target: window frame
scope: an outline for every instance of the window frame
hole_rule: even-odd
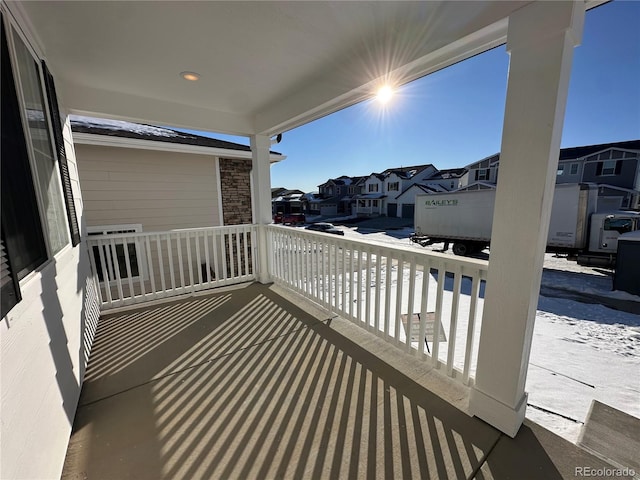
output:
[[[616,170],[617,160],[613,160],[609,159],[610,160],[602,160],[602,167],[601,171],[600,176],[614,176]],[[611,166],[607,166],[607,164],[612,164],[612,168]]]
[[[25,139],[33,186],[36,193],[36,202],[45,246],[46,260],[34,268],[19,281],[21,285],[29,279],[33,273],[42,270],[54,259],[62,255],[71,247],[71,233],[67,225],[69,220],[64,199],[64,192],[56,150],[48,92],[44,79],[44,73],[41,60],[44,56],[34,47],[33,43],[17,25],[11,15],[3,13],[3,19],[5,27],[6,39],[17,98],[21,122],[21,126]],[[47,141],[51,150],[53,163],[52,168],[56,186],[60,189],[62,201],[61,209],[63,214],[67,237],[64,245],[58,252],[53,253],[50,237],[50,229],[46,220],[47,214],[43,206],[45,198],[48,202],[48,192],[43,192],[41,186],[35,158],[33,133],[29,126],[25,104],[25,95],[20,71],[18,67],[15,40],[15,35],[19,38],[35,65],[37,71],[42,103],[43,112],[46,118]]]
[[[576,162],[577,163],[572,163],[570,164],[569,175],[579,175],[579,170],[580,164]],[[574,170],[574,166],[575,168],[575,173]]]

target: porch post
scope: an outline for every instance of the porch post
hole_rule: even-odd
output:
[[[497,191],[492,234],[491,249],[475,384],[471,392],[470,403],[471,412],[510,436],[515,436],[524,418],[528,395],[524,392],[550,217],[573,52],[573,48],[581,41],[585,9],[584,1],[562,1],[558,2],[535,2],[515,11],[509,19],[507,42],[510,61]]]
[[[270,277],[268,266],[269,249],[267,233],[263,226],[272,223],[271,189],[270,172],[270,137],[262,135],[252,135],[250,139],[250,143],[252,154],[252,182],[253,190],[252,194],[254,214],[254,221],[258,226],[258,263],[257,280],[261,283],[270,283]]]

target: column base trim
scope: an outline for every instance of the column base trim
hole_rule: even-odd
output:
[[[515,409],[497,400],[474,387],[470,391],[469,409],[471,414],[483,420],[512,438],[515,437],[524,420],[528,396],[527,392],[524,394]]]

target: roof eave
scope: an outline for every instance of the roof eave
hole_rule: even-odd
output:
[[[115,136],[93,134],[87,133],[73,132],[72,134],[74,143],[80,144],[121,148],[126,148],[183,153],[200,154],[211,155],[221,157],[229,157],[247,159],[252,159],[252,152],[237,150],[212,147],[160,141],[137,139]],[[270,153],[270,163],[277,163],[286,159],[286,155]]]

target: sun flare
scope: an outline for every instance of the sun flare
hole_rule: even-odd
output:
[[[387,104],[390,101],[394,94],[394,90],[389,86],[388,85],[384,85],[377,90],[376,96],[379,102],[383,104]]]

